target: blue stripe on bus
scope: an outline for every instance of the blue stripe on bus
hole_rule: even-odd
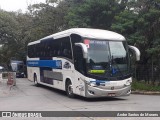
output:
[[[27,62],[27,66],[30,67],[46,67],[58,69],[62,69],[62,61],[60,60],[28,60]]]

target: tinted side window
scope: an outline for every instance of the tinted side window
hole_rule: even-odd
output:
[[[74,53],[74,59],[75,69],[80,72],[80,73],[85,74],[85,70],[86,71],[84,66],[86,66],[86,63],[84,58],[83,57],[83,52],[81,47],[77,46],[75,46],[74,49],[75,50]]]
[[[72,59],[72,55],[71,48],[70,38],[68,37],[64,38],[62,40],[62,49],[63,53],[62,53],[64,57],[66,57],[70,59]]]
[[[51,57],[49,55],[50,49],[51,47],[50,42],[52,39],[53,38],[48,38],[50,39],[43,40],[39,43],[41,44],[38,44],[38,49],[37,50],[38,56],[36,57],[43,57],[41,58],[47,57]]]
[[[71,37],[72,48],[76,47],[75,46],[75,43],[81,43],[82,41],[82,37],[78,35],[74,34],[71,34],[70,38]]]
[[[33,58],[35,57],[35,53],[34,55],[35,51],[35,45],[31,45],[29,46],[28,47],[28,57]]]
[[[58,57],[56,56],[65,57],[71,59],[72,59],[72,53],[71,48],[70,37],[64,37],[62,38],[61,38],[53,40],[53,38],[45,39],[47,40],[42,40],[40,43],[33,45],[28,46],[28,56],[31,58],[40,57],[44,58],[51,57]]]
[[[56,50],[58,51],[57,56],[60,56],[65,57],[71,59],[72,59],[72,54],[71,47],[70,38],[68,37],[63,37],[65,38],[60,38],[55,40],[54,42],[56,45]]]
[[[78,53],[75,51],[75,46],[76,48],[75,43],[81,43],[82,41],[82,37],[78,35],[74,34],[70,34],[72,35],[69,37],[71,37],[71,41],[73,50],[73,54],[74,58],[77,56],[74,56]]]

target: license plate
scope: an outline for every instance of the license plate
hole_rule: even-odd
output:
[[[108,93],[108,96],[115,96],[115,93]]]

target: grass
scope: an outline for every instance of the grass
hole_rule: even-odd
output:
[[[151,84],[144,83],[146,82],[133,81],[132,84],[132,88],[133,92],[135,90],[150,91],[160,91],[160,86],[156,86]]]

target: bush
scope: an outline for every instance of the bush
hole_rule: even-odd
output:
[[[133,91],[137,90],[148,91],[160,91],[160,86],[156,86],[151,84],[144,83],[146,82],[133,81],[132,84],[132,89]]]

